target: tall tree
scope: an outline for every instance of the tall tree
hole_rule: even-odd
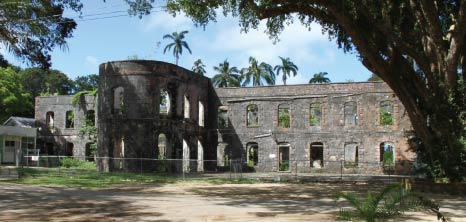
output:
[[[252,79],[252,85],[255,86],[263,86],[265,80],[265,84],[270,85],[274,85],[275,83],[275,74],[274,74],[272,66],[264,62],[259,63],[256,58],[255,58],[251,56],[249,59],[250,66],[248,68],[244,68],[242,71],[243,81],[242,86],[245,86],[250,84],[250,83]]]
[[[299,68],[291,61],[289,57],[285,58],[279,56],[280,59],[282,64],[281,65],[277,65],[273,68],[276,72],[277,76],[281,74],[279,73],[282,72],[282,79],[285,86],[287,78],[291,76],[292,73],[295,77]]]
[[[67,39],[72,37],[72,33],[77,25],[73,19],[64,17],[63,13],[65,9],[70,9],[77,12],[81,11],[82,5],[79,0],[49,0],[45,1],[29,0],[3,0],[0,4],[0,43],[5,46],[8,51],[19,58],[34,65],[39,65],[44,68],[49,68],[51,64],[50,52],[56,47],[65,48]]]
[[[56,70],[51,70],[47,71],[43,69],[37,68],[30,68],[24,70],[19,73],[21,77],[25,90],[30,93],[33,98],[34,98],[40,95],[50,95],[54,94],[63,95],[69,95],[73,93],[74,86],[73,81],[68,78],[65,74],[60,71]]]
[[[384,81],[382,79],[373,73],[371,75],[367,80],[368,81]]]
[[[98,89],[99,83],[99,76],[95,74],[89,74],[91,75],[83,76],[78,76],[74,81],[74,90],[73,88],[74,93],[81,91],[91,91],[97,89]]]
[[[193,72],[203,76],[206,74],[205,67],[205,66],[202,61],[201,59],[197,59],[194,63],[192,69]]]
[[[328,75],[328,73],[326,72],[318,72],[320,73],[315,73],[312,78],[311,78],[309,82],[310,84],[319,83],[329,83],[332,81],[328,78],[324,76]]]
[[[29,112],[35,110],[31,102],[31,98],[30,94],[25,91],[21,82],[21,77],[16,71],[11,68],[0,68],[0,124],[2,123],[12,115],[33,117],[34,115]]]
[[[235,67],[230,67],[229,63],[226,59],[223,63],[220,63],[218,67],[216,66],[213,67],[217,74],[212,77],[212,82],[214,86],[219,87],[239,87],[240,85],[240,79],[239,70]]]
[[[173,55],[175,57],[176,65],[178,65],[179,56],[182,55],[183,49],[184,48],[186,48],[190,54],[192,53],[186,41],[183,41],[183,40],[188,32],[189,31],[183,31],[179,33],[178,32],[174,32],[171,34],[167,34],[163,36],[163,39],[170,39],[172,42],[166,45],[164,49],[164,54],[168,51],[172,49]]]
[[[258,28],[261,20],[266,20],[267,32],[273,38],[277,38],[287,25],[298,19],[305,27],[310,27],[312,22],[317,22],[330,37],[346,52],[356,50],[363,65],[388,84],[403,104],[411,120],[415,133],[412,141],[418,154],[418,159],[427,164],[427,170],[433,176],[446,176],[453,180],[460,180],[466,171],[466,136],[464,124],[466,120],[466,28],[466,2],[462,0],[434,1],[418,1],[398,0],[390,1],[370,0],[358,2],[351,0],[328,1],[316,0],[299,1],[291,0],[271,0],[257,1],[251,0],[207,1],[188,3],[184,0],[169,0],[166,9],[176,15],[182,10],[198,25],[204,26],[211,21],[215,21],[218,9],[222,8],[225,15],[229,13],[240,18],[240,24],[245,32],[251,28]]]

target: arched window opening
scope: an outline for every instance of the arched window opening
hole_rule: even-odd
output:
[[[382,162],[384,166],[388,166],[393,165],[395,161],[394,154],[394,147],[393,143],[388,142],[384,142],[380,144],[380,162]]]
[[[280,104],[278,108],[278,127],[285,128],[290,128],[291,124],[290,109],[289,105],[287,104]]]
[[[255,142],[250,142],[252,143],[247,143],[246,148],[247,148],[248,156],[248,166],[252,167],[257,166],[259,158],[258,153],[258,144]]]
[[[124,88],[120,86],[113,89],[113,113],[116,114],[121,114],[123,113],[124,105]]]
[[[74,112],[70,110],[71,111],[66,111],[65,117],[66,115],[65,122],[65,128],[68,129],[74,128],[75,117]]]
[[[322,109],[321,104],[316,103],[312,103],[310,106],[310,117],[309,115],[310,126],[321,126],[322,114]]]
[[[67,142],[65,145],[65,151],[64,155],[66,156],[73,157],[73,154],[74,144],[70,142]]]
[[[321,168],[324,166],[323,157],[323,143],[319,142],[315,142],[310,145],[310,162],[311,168]]]
[[[199,126],[205,127],[203,126],[205,125],[204,118],[204,114],[205,116],[204,112],[205,108],[204,110],[204,105],[200,100],[199,103]]]
[[[54,127],[54,112],[50,111],[46,113],[46,125],[48,129],[53,129]]]
[[[250,127],[255,127],[259,126],[259,121],[258,106],[255,104],[251,104],[247,106],[247,126]]]
[[[393,114],[394,109],[393,102],[389,101],[384,101],[380,103],[380,125],[393,125],[394,121]]]
[[[86,126],[95,126],[95,111],[93,110],[88,110],[86,113]]]
[[[171,107],[170,95],[169,94],[167,90],[168,89],[161,89],[160,92],[160,96],[159,113],[161,115],[168,115],[170,111]]]
[[[91,161],[93,162],[95,161],[95,157],[94,157],[96,153],[97,149],[97,147],[96,143],[86,143],[85,148],[85,153],[86,159],[87,161]]]
[[[357,106],[356,102],[346,102],[344,106],[344,113],[345,125],[348,126],[354,126],[358,125],[358,121]]]
[[[224,128],[228,128],[229,124],[228,112],[228,108],[224,106],[220,106],[218,109],[218,128],[220,129]]]
[[[158,159],[165,159],[167,158],[166,153],[167,155],[167,138],[165,134],[161,133],[158,137]]]
[[[197,171],[201,172],[204,171],[204,148],[200,140],[197,140]]]
[[[358,161],[359,156],[358,149],[359,148],[357,143],[346,143],[344,149],[344,156],[345,166],[357,166],[359,159]]]
[[[278,151],[279,171],[289,171],[290,169],[290,146],[288,143],[278,144]]]
[[[185,94],[184,99],[184,118],[189,119],[190,117],[190,103],[189,99]]]

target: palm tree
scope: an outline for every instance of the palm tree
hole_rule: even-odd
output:
[[[340,208],[339,219],[358,221],[363,220],[369,222],[376,221],[382,218],[388,219],[387,218],[398,215],[406,211],[419,208],[431,210],[437,214],[438,219],[444,218],[443,214],[439,211],[440,208],[438,204],[428,198],[412,192],[404,188],[402,184],[390,184],[379,193],[375,194],[369,191],[367,193],[367,197],[363,199],[354,193],[343,192],[335,195],[336,199],[342,198],[348,201],[349,205],[355,209],[354,211],[350,211]]]
[[[277,76],[281,74],[279,73],[282,72],[282,79],[285,86],[286,84],[286,80],[290,75],[292,72],[294,77],[295,76],[296,76],[298,69],[298,68],[291,60],[290,62],[290,58],[287,57],[286,59],[282,57],[279,56],[280,60],[281,58],[282,65],[277,65],[273,68],[276,72]]]
[[[204,76],[205,72],[206,73],[205,69],[205,65],[202,63],[201,59],[199,59],[195,61],[193,65],[192,70],[193,72],[198,74]]]
[[[217,87],[236,87],[240,86],[240,76],[237,67],[231,67],[230,68],[229,63],[226,59],[223,63],[220,63],[218,67],[214,66],[213,68],[218,73],[212,77],[212,83]]]
[[[275,74],[274,74],[272,66],[264,62],[257,64],[259,63],[256,58],[255,58],[251,56],[249,59],[250,66],[247,68],[242,69],[241,75],[244,79],[242,86],[248,85],[250,82],[252,77],[252,85],[255,86],[260,86],[264,85],[263,81],[261,80],[264,80],[267,85],[274,85],[275,83]]]
[[[324,76],[328,75],[328,73],[326,72],[321,72],[314,74],[312,78],[310,79],[309,84],[320,83],[329,83],[332,81],[328,78]]]
[[[188,32],[189,31],[183,31],[179,33],[175,32],[174,32],[170,35],[171,34],[167,34],[163,36],[163,39],[170,39],[174,42],[168,44],[164,49],[164,54],[173,47],[173,54],[175,58],[176,62],[176,65],[178,65],[179,56],[182,55],[183,47],[187,49],[191,55],[191,51],[186,41],[183,41],[183,40]]]

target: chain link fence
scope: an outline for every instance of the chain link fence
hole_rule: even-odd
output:
[[[21,162],[21,166],[27,168],[53,168],[59,173],[85,173],[91,171],[97,171],[100,162],[107,162],[112,172],[124,172],[136,174],[153,175],[158,175],[179,178],[216,178],[239,179],[245,178],[281,181],[349,181],[386,180],[412,177],[411,170],[413,167],[413,162],[405,161],[396,163],[368,162],[327,161],[319,164],[310,164],[309,160],[276,161],[268,160],[269,161],[260,160],[256,162],[249,161],[246,159],[235,159],[222,161],[210,160],[168,159],[133,158],[119,158],[84,156],[79,157],[57,156],[24,156]]]

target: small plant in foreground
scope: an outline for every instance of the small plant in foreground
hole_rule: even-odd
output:
[[[346,210],[346,208],[341,208],[338,217],[341,220],[346,220],[357,221],[364,220],[368,222],[376,221],[383,218],[387,218],[399,215],[406,211],[418,209],[427,209],[437,213],[438,219],[443,218],[443,215],[439,211],[439,207],[436,203],[429,199],[405,189],[401,184],[393,184],[386,187],[378,194],[374,194],[368,191],[365,199],[360,199],[355,193],[347,192],[339,193],[334,197],[338,199],[342,198],[348,201],[351,207],[357,210]]]

